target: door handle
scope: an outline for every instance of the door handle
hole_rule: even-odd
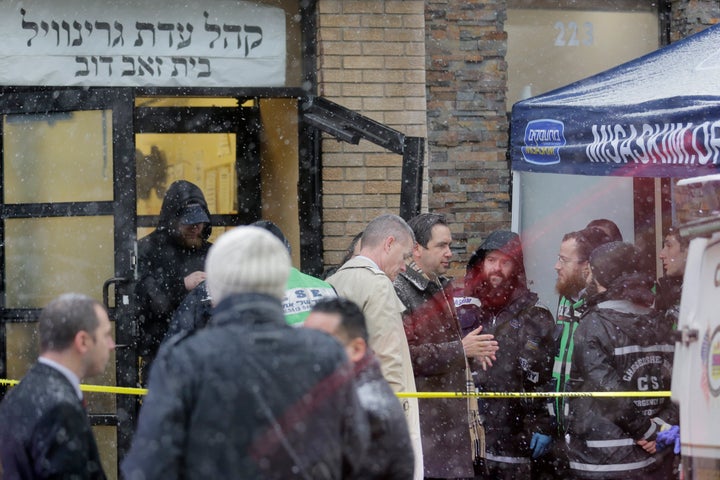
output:
[[[111,284],[122,284],[127,283],[131,281],[131,279],[124,277],[112,277],[104,282],[102,289],[102,295],[103,303],[106,309],[110,310],[109,301],[109,288]]]

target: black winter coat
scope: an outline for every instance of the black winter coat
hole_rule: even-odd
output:
[[[286,325],[280,300],[261,294],[239,294],[224,299],[215,309],[212,320],[205,328],[178,335],[163,344],[152,366],[148,394],[144,400],[132,446],[121,467],[127,480],[180,478],[203,479],[234,478],[261,479],[331,479],[350,478],[357,472],[365,458],[369,435],[367,418],[356,393],[352,370],[342,346],[326,333],[309,329],[296,329]]]
[[[661,313],[664,318],[664,323],[663,327],[669,330],[676,330],[679,319],[679,312],[682,292],[683,276],[677,276],[673,277],[663,276],[657,280],[655,295],[654,309]]]
[[[576,331],[568,391],[578,392],[655,391],[670,390],[674,346],[668,336],[658,334],[663,331],[658,315],[650,315],[650,310],[625,300],[618,299],[605,301],[590,307],[583,316]],[[570,414],[568,422],[570,468],[576,477],[598,479],[632,479],[647,474],[662,465],[662,456],[672,453],[670,448],[657,455],[647,454],[635,441],[639,439],[654,440],[659,426],[650,420],[657,417],[670,424],[678,424],[678,410],[669,398],[654,397],[640,398],[573,398],[568,399]],[[658,470],[656,478],[672,478],[664,476],[665,472]]]
[[[204,271],[205,258],[211,245],[207,240],[211,232],[211,228],[208,224],[203,231],[204,243],[198,248],[186,248],[178,241],[178,217],[185,206],[192,203],[200,204],[209,216],[207,205],[201,190],[191,182],[177,181],[172,184],[167,192],[161,210],[157,229],[138,242],[138,281],[135,287],[136,315],[139,329],[138,354],[153,358],[167,331],[169,322],[174,312],[188,293],[184,284],[184,277],[195,271]]]
[[[408,267],[407,271],[400,273],[394,282],[396,293],[407,309],[403,314],[403,323],[408,342],[417,390],[421,392],[464,392],[467,388],[466,362],[460,327],[456,314],[449,279],[443,278],[440,283],[432,282],[412,267]],[[425,476],[436,478],[461,478],[474,476],[473,459],[469,427],[469,416],[467,398],[439,398],[435,399],[418,399]]]
[[[493,392],[544,392],[550,389],[554,353],[554,320],[549,310],[538,304],[538,295],[525,289],[515,289],[509,303],[495,315],[474,307],[477,316],[472,328],[483,326],[482,333],[494,334],[500,348],[496,355],[497,359],[492,367],[476,372],[476,383],[480,391]],[[498,457],[506,457],[530,460],[529,444],[533,433],[552,434],[551,418],[548,413],[546,399],[501,399],[479,399],[480,412],[483,416],[487,439],[488,459],[493,460]]]
[[[373,354],[369,351],[354,367],[358,397],[367,414],[371,431],[371,437],[366,459],[360,472],[356,475],[357,479],[409,480],[413,478],[414,464],[414,455],[407,424],[401,404],[382,374],[379,363]]]
[[[181,332],[188,332],[196,329],[203,328],[207,325],[212,316],[212,309],[211,298],[207,289],[207,282],[202,282],[187,295],[172,315],[167,332],[164,339],[166,340]]]
[[[506,231],[496,231],[489,235],[469,259],[465,281],[465,296],[481,298],[481,275],[483,262],[490,252],[498,251],[514,259],[516,269],[511,280],[514,286],[506,304],[494,313],[491,309],[469,303],[463,307],[464,330],[469,331],[483,325],[482,333],[489,333],[494,335],[499,347],[495,364],[486,371],[477,370],[475,381],[480,391],[493,392],[545,392],[551,390],[553,360],[556,350],[554,336],[555,325],[551,311],[539,304],[537,294],[528,290],[521,244],[518,234]],[[487,444],[487,459],[519,472],[530,463],[531,452],[529,446],[533,433],[550,434],[552,429],[546,398],[499,399],[480,399],[479,404],[484,421]]]
[[[83,407],[75,389],[65,376],[53,367],[36,362],[17,386],[11,389],[0,406],[0,477],[7,479],[24,480],[63,478],[102,480],[106,478],[101,465],[98,450],[87,414]]]

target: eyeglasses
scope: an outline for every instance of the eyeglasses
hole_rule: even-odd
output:
[[[561,255],[558,255],[558,260],[560,264],[565,265],[571,263],[583,263],[587,261],[587,260],[574,259],[570,259],[565,257]]]

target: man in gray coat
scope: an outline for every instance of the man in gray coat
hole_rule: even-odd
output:
[[[221,236],[210,250],[206,262],[207,282],[214,306],[212,318],[205,328],[176,336],[162,346],[151,370],[149,392],[143,403],[133,444],[122,466],[125,479],[197,478],[334,479],[354,477],[363,462],[369,439],[368,421],[356,393],[352,369],[342,346],[328,335],[309,329],[295,329],[286,324],[281,304],[290,268],[290,259],[286,247],[272,233],[257,227],[237,227]]]

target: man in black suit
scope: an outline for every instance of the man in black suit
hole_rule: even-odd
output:
[[[0,405],[0,477],[16,479],[72,478],[85,479],[106,479],[88,417],[83,405],[80,381],[84,378],[102,373],[108,362],[111,350],[115,348],[110,321],[104,307],[92,298],[78,294],[63,294],[49,303],[39,316],[40,357],[16,387],[12,388]]]

